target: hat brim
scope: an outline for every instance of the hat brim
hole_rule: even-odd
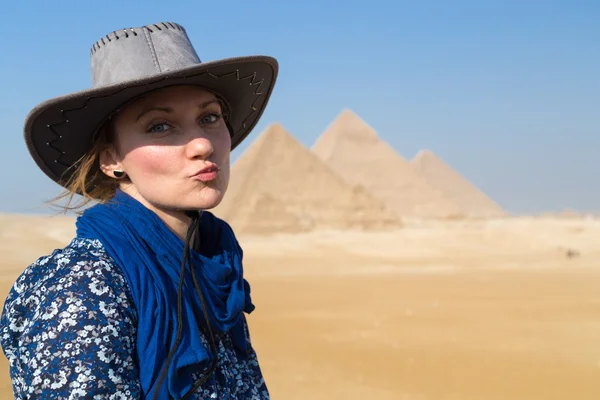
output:
[[[74,170],[72,166],[91,149],[93,142],[93,135],[110,114],[129,101],[147,92],[169,86],[185,84],[201,86],[218,94],[227,102],[230,108],[229,123],[232,139],[232,150],[244,140],[256,125],[264,111],[272,92],[278,73],[278,64],[275,58],[265,56],[246,56],[207,62],[181,70],[164,72],[147,78],[82,91],[54,98],[40,104],[33,109],[26,118],[24,129],[24,135],[27,147],[34,160],[46,175],[63,187]]]

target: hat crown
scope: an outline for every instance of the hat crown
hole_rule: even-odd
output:
[[[122,82],[146,78],[166,72],[194,66],[201,62],[183,27],[170,21],[156,24],[118,30],[108,34],[99,40],[92,46],[91,55],[92,86],[97,87],[111,85]]]

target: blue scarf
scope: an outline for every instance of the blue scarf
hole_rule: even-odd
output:
[[[98,239],[124,273],[138,314],[136,351],[139,364],[141,386],[145,396],[150,398],[154,395],[161,370],[175,341],[177,329],[177,289],[185,243],[169,229],[156,214],[122,191],[118,191],[112,201],[89,208],[77,220],[77,237]],[[199,233],[201,246],[200,253],[192,249],[190,259],[204,296],[212,329],[215,334],[230,332],[238,356],[244,359],[249,349],[245,333],[243,312],[250,313],[255,309],[250,297],[250,286],[243,277],[242,250],[228,224],[206,211],[200,217]],[[174,398],[179,399],[193,386],[192,373],[204,371],[215,357],[202,342],[198,327],[205,325],[200,299],[195,290],[190,271],[187,267],[183,290],[183,332],[181,341],[169,367],[167,376],[160,389],[160,399]]]

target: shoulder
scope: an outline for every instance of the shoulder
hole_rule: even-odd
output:
[[[42,303],[57,297],[77,297],[98,298],[112,292],[118,301],[126,301],[130,296],[125,278],[112,258],[106,252],[100,242],[96,240],[76,238],[65,248],[55,250],[52,254],[40,258],[26,268],[17,279],[9,293],[4,306],[4,314],[18,314],[33,311]]]
[[[46,320],[52,318],[55,310],[67,304],[89,305],[96,308],[103,304],[131,309],[133,318],[133,305],[125,277],[99,241],[95,240],[75,238],[66,248],[56,250],[51,254],[40,258],[26,268],[13,285],[5,301],[0,326],[2,343],[14,328],[13,335],[25,329],[27,325],[37,319]]]
[[[64,396],[115,389],[103,376],[117,376],[115,371],[124,371],[123,377],[128,374],[128,387],[136,388],[133,354],[136,331],[136,316],[123,275],[98,241],[86,239],[75,239],[65,248],[56,250],[50,255],[42,257],[28,267],[16,281],[6,300],[0,322],[0,342],[9,362],[14,392],[20,396],[38,395],[51,389]]]

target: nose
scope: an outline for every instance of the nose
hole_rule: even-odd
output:
[[[198,159],[207,160],[213,154],[214,150],[213,144],[209,138],[199,129],[197,130],[200,132],[196,132],[186,145],[186,154],[188,158],[193,159]]]

